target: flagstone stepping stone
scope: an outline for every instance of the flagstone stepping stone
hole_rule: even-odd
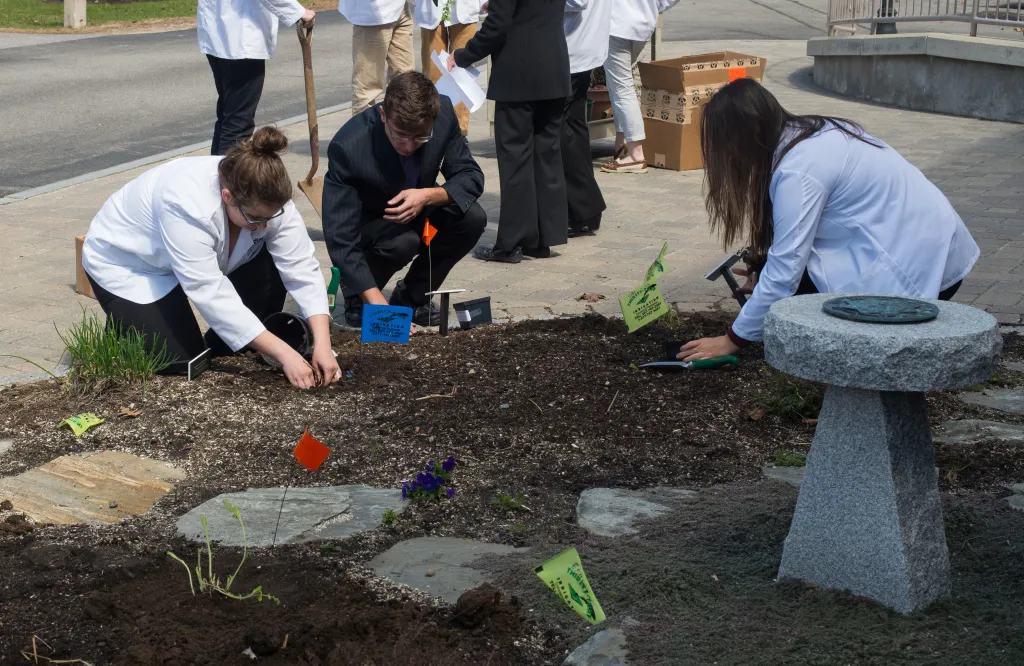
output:
[[[223,504],[224,499],[239,508],[245,527],[248,546],[261,547],[276,544],[293,544],[321,540],[342,539],[379,526],[387,508],[399,513],[404,509],[400,491],[357,485],[308,488],[287,488],[268,488],[250,489],[240,492],[222,494],[198,506],[179,518],[177,525],[178,534],[196,542],[204,540],[201,517],[205,516],[211,540],[227,546],[243,546],[239,523]],[[275,528],[278,535],[274,541]]]
[[[166,463],[116,451],[100,451],[63,456],[16,476],[0,479],[0,500],[10,500],[18,511],[38,524],[90,524],[99,525],[119,522],[127,516],[143,514],[158,500],[174,488],[175,483],[185,478],[185,473]]]
[[[785,483],[795,487],[799,487],[803,480],[806,468],[802,466],[800,467],[788,467],[784,466],[768,465],[762,471],[764,477]]]
[[[0,456],[2,456],[13,447],[14,440],[10,439],[0,439]]]
[[[633,525],[638,521],[660,516],[671,511],[671,507],[665,504],[680,500],[693,500],[698,495],[695,491],[679,488],[660,487],[636,491],[616,488],[594,488],[585,490],[580,496],[577,506],[577,522],[580,527],[589,532],[608,537],[618,537],[636,534],[640,531]]]
[[[963,402],[1013,414],[1024,414],[1024,388],[1014,388],[1010,389],[989,389],[979,392],[969,392],[961,394],[960,398]]]
[[[462,539],[443,537],[422,537],[400,542],[387,551],[376,556],[367,565],[376,575],[439,597],[446,602],[454,604],[463,593],[493,579],[490,575],[472,566],[474,561],[485,555],[503,555],[525,552],[529,549]]]
[[[940,430],[933,434],[933,442],[938,443],[974,444],[987,440],[996,440],[1011,444],[1024,444],[1024,426],[984,420],[959,420],[955,421],[948,421],[942,425]]]
[[[592,636],[569,655],[563,663],[564,666],[628,666],[626,642],[626,637],[623,631],[617,627],[600,631]]]
[[[1001,364],[1006,368],[1016,372],[1020,372],[1024,373],[1024,362],[1010,361],[1005,361]]]

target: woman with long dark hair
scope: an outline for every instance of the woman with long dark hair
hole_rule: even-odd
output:
[[[980,256],[980,250],[947,198],[917,169],[894,150],[852,121],[832,117],[789,114],[765,88],[751,79],[740,79],[719,90],[706,106],[701,123],[701,136],[706,175],[706,203],[712,230],[719,232],[726,248],[745,239],[756,262],[747,278],[753,292],[726,335],[692,341],[682,347],[678,359],[697,360],[734,353],[751,341],[761,341],[763,321],[772,303],[795,294],[835,292],[862,292],[950,300]]]

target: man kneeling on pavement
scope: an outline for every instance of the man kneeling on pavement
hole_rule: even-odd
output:
[[[411,260],[410,268],[391,294],[390,304],[413,307],[415,324],[433,326],[439,324],[440,312],[426,293],[438,289],[456,263],[475,246],[486,226],[486,214],[477,201],[484,189],[484,174],[473,158],[450,99],[439,95],[431,81],[420,72],[406,72],[393,77],[385,92],[384,101],[351,118],[330,142],[323,198],[323,229],[329,255],[342,274],[346,324],[361,327],[363,304],[388,304],[381,292],[393,275]],[[428,250],[422,236],[427,219],[436,231]],[[444,186],[437,186],[438,173],[444,176]]]

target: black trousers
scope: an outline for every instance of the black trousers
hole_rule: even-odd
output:
[[[567,242],[568,220],[565,178],[561,154],[561,129],[565,98],[528,102],[496,102],[494,131],[501,193],[501,205],[496,250],[511,251],[518,247],[533,248],[559,245]]]
[[[820,293],[811,279],[807,270],[805,270],[795,295],[802,295],[815,294]],[[936,300],[951,301],[962,285],[962,279],[947,289],[940,292]]]
[[[265,60],[244,59],[238,60],[222,59],[211,55],[207,55],[213,74],[218,97],[216,109],[216,121],[211,149],[212,155],[222,155],[241,141],[252,136],[255,129],[255,115],[262,92],[265,74]]]
[[[486,226],[486,213],[478,203],[474,203],[463,215],[458,208],[450,206],[431,210],[416,223],[404,225],[381,219],[371,221],[361,227],[361,248],[378,288],[382,289],[401,268],[413,261],[403,281],[413,303],[426,304],[426,292],[438,289],[455,265],[474,248]],[[437,231],[428,248],[421,237],[426,216]],[[346,298],[360,295],[346,288],[343,293]]]
[[[561,134],[561,149],[568,208],[568,221],[570,228],[589,224],[591,231],[595,231],[600,223],[594,220],[607,208],[595,176],[590,147],[590,140],[587,119],[587,95],[591,78],[591,70],[571,75],[572,95],[566,99],[563,112],[563,126]]]
[[[208,347],[215,356],[233,354],[230,349],[212,329],[203,335],[183,289],[180,284],[162,298],[152,303],[139,304],[114,295],[100,287],[90,275],[89,280],[99,304],[107,316],[107,326],[119,324],[122,329],[134,328],[145,335],[147,349],[158,351],[165,345],[174,362],[163,374],[180,374],[187,371],[187,363]],[[255,258],[235,270],[227,276],[243,302],[261,321],[271,314],[282,311],[287,293],[279,272],[268,250],[264,247]]]

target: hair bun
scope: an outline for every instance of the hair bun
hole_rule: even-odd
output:
[[[288,145],[288,139],[278,128],[268,126],[257,129],[250,140],[251,149],[255,154],[268,157],[275,156],[284,151]]]

